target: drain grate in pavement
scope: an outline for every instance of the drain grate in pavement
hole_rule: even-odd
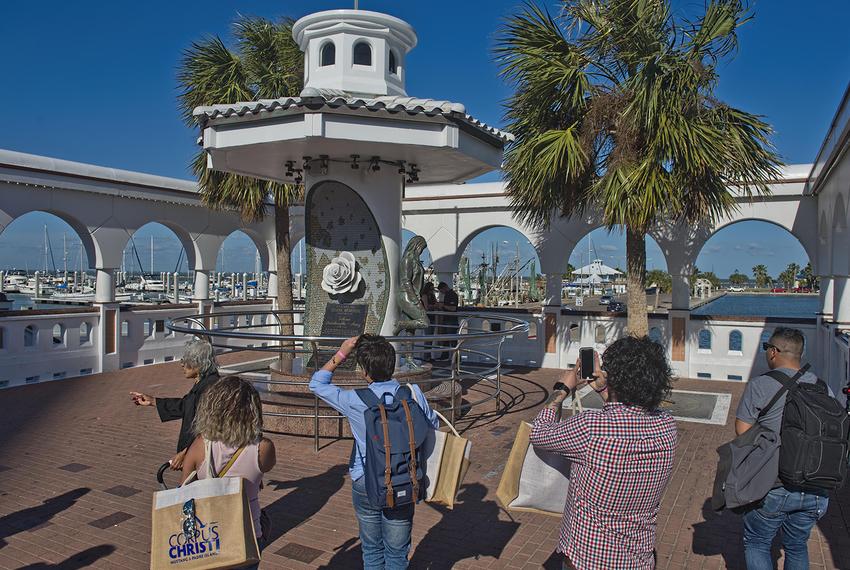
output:
[[[88,524],[100,529],[104,529],[115,526],[132,518],[135,516],[124,512],[119,511],[112,514],[90,522]]]
[[[105,490],[105,492],[119,497],[126,498],[130,497],[142,491],[131,487],[122,485],[119,485]]]
[[[90,466],[82,464],[76,463],[71,463],[58,468],[69,472],[74,473],[80,472],[91,468]]]
[[[295,543],[288,543],[276,552],[278,555],[307,564],[311,563],[322,554],[322,551],[303,545]]]

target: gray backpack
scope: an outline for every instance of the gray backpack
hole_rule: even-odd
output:
[[[783,386],[760,412],[756,422],[750,429],[717,449],[719,457],[717,471],[713,487],[712,508],[716,511],[739,508],[763,499],[776,483],[779,469],[779,457],[780,439],[779,434],[762,425],[759,421],[776,403],[791,385],[795,384],[809,368],[807,364],[795,374],[789,383]]]

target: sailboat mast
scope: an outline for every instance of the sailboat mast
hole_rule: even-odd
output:
[[[150,270],[152,276],[154,273],[154,237],[152,234],[150,238],[151,243],[150,248]]]

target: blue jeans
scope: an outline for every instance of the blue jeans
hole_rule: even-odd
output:
[[[389,570],[406,569],[408,565],[408,555],[411,545],[411,533],[414,510],[413,504],[393,509],[384,509],[374,508],[369,501],[365,487],[365,475],[353,483],[352,492],[354,509],[359,525],[359,533],[363,555],[364,570]]]
[[[826,513],[829,499],[823,495],[791,491],[781,487],[770,491],[763,501],[761,506],[744,514],[744,542],[745,558],[748,570],[772,570],[771,545],[773,539],[779,530],[783,529],[783,545],[785,553],[784,569],[789,570],[807,570],[809,566],[807,543],[813,526]]]

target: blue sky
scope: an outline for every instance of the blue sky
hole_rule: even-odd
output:
[[[317,10],[352,7],[353,2],[319,0],[278,2],[208,0],[150,1],[141,4],[120,2],[48,0],[7,6],[0,22],[0,55],[4,88],[0,90],[0,148],[188,179],[187,163],[194,152],[197,133],[182,124],[177,110],[175,72],[182,51],[193,40],[212,33],[225,37],[236,12],[273,18],[286,15],[298,17]],[[764,115],[775,128],[775,144],[787,163],[813,162],[847,82],[850,57],[845,24],[850,13],[850,2],[834,0],[803,4],[793,0],[762,0],[751,3],[757,16],[740,31],[740,49],[735,59],[723,65],[717,93],[726,102]],[[362,0],[361,8],[389,12],[413,24],[420,42],[408,57],[408,93],[463,102],[470,112],[487,123],[502,125],[502,103],[510,91],[500,80],[491,53],[497,27],[521,2],[500,0],[432,1],[425,10],[421,3]],[[698,264],[721,275],[751,268],[756,257],[778,271],[802,253],[795,239],[764,224],[740,224],[715,237],[733,243],[732,248],[705,247]],[[61,264],[62,232],[73,233],[58,222],[37,214],[12,224],[0,237],[0,266],[41,266],[42,226],[47,222],[57,264]],[[157,270],[173,269],[180,251],[175,238],[160,229],[157,234]],[[506,230],[491,230],[470,244],[473,250],[487,249],[496,241],[513,251],[517,238]],[[623,257],[622,237],[593,234],[594,245],[604,256]],[[702,0],[673,1],[677,14],[693,13],[703,6]],[[235,251],[253,251],[246,237],[227,242]],[[233,271],[253,270],[253,253],[239,256],[246,267],[227,267]],[[143,261],[142,244],[136,243]]]

